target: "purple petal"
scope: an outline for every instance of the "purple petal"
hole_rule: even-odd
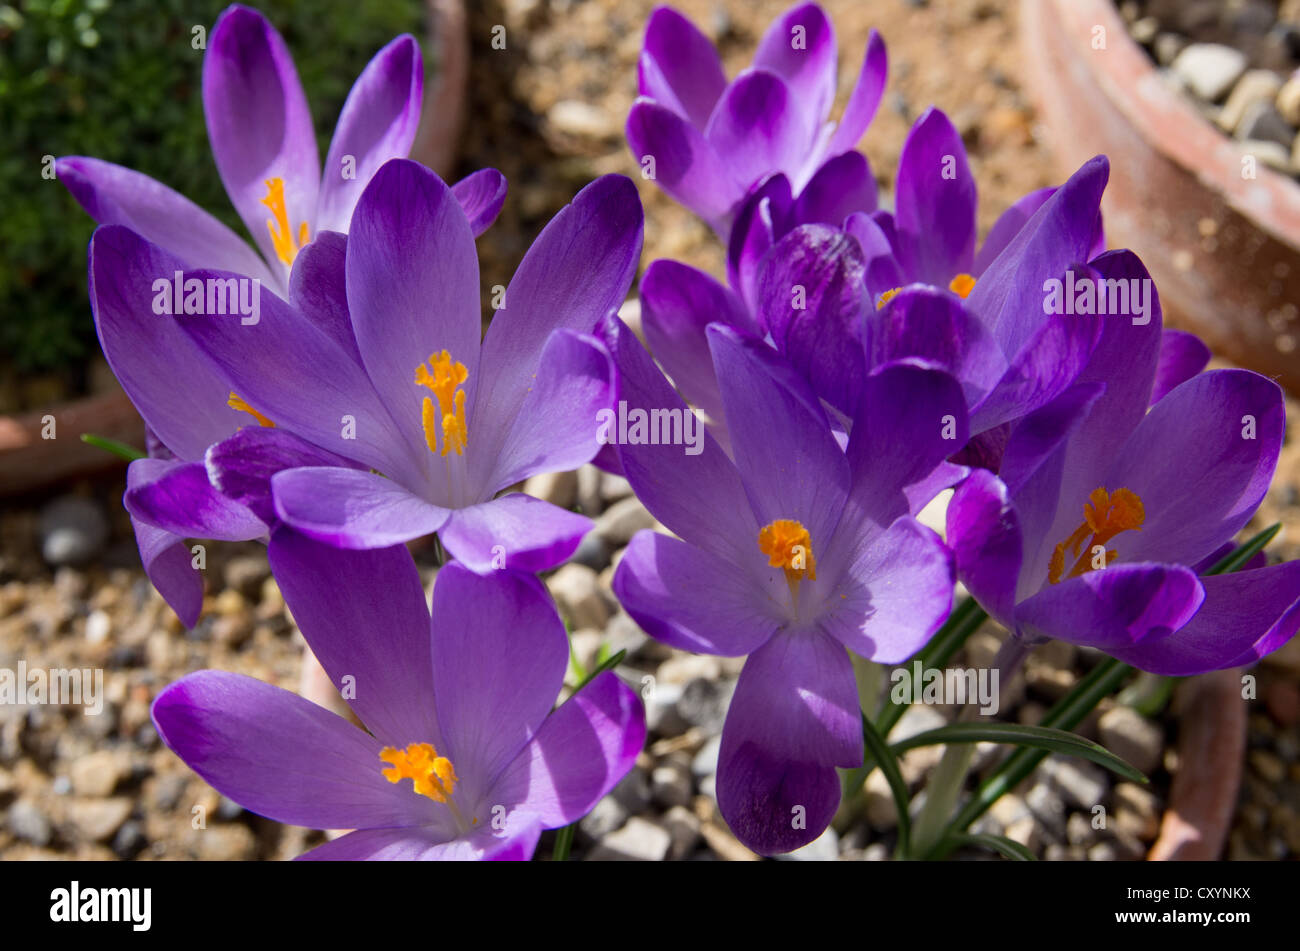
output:
[[[1002,377],[972,411],[971,432],[980,433],[1006,422],[1018,419],[1050,402],[1076,381],[1088,363],[1101,335],[1104,318],[1062,314],[1049,315],[1014,357]]]
[[[743,198],[745,189],[735,181],[727,164],[700,131],[671,109],[651,99],[639,98],[630,109],[625,132],[634,158],[643,169],[643,174],[653,178],[668,195],[700,216],[721,235],[726,236],[733,207]]]
[[[240,541],[264,538],[269,527],[246,506],[221,494],[210,482],[203,464],[140,458],[132,463],[133,477],[123,500],[128,511],[134,518],[180,536],[229,541]]]
[[[290,303],[361,367],[362,363],[348,309],[345,283],[346,235],[331,231],[322,231],[298,254],[290,278]]]
[[[806,115],[781,77],[773,72],[759,69],[745,71],[730,84],[717,104],[704,133],[705,139],[724,163],[732,178],[744,191],[770,173],[778,171],[791,175],[798,171],[811,136]]]
[[[942,367],[960,382],[967,401],[973,405],[988,394],[1007,371],[1007,361],[998,345],[981,323],[954,294],[925,285],[909,285],[901,290],[882,307],[869,309],[866,317],[867,357],[870,366],[878,366],[898,359],[919,358]]]
[[[913,279],[943,287],[956,275],[970,272],[973,266],[976,231],[976,188],[960,136],[944,113],[932,107],[916,121],[905,141],[899,161],[896,189],[895,212],[901,262],[905,272]]]
[[[281,520],[310,537],[344,548],[365,549],[386,547],[436,532],[449,517],[449,511],[419,498],[389,479],[370,472],[332,467],[313,467],[282,471],[271,478],[276,513]]]
[[[605,671],[549,715],[524,749],[506,768],[488,796],[495,800],[520,803],[520,808],[537,816],[543,828],[555,828],[579,820],[630,771],[644,744],[646,732],[644,708],[638,696],[613,673]]]
[[[844,578],[834,586],[820,628],[860,656],[881,663],[901,663],[926,644],[951,611],[954,576],[952,557],[937,534],[906,515],[882,531],[865,527],[852,532],[845,531],[854,518],[848,513],[824,564],[848,563]]]
[[[847,152],[825,162],[813,175],[796,200],[792,218],[799,223],[820,223],[839,228],[851,213],[875,211],[877,203],[877,187],[868,162],[859,152]]]
[[[1028,193],[1007,208],[999,217],[986,237],[975,259],[972,275],[978,278],[1021,231],[1038,209],[1050,199],[1057,189],[1053,186]]]
[[[715,105],[727,84],[716,48],[687,18],[670,7],[656,7],[647,21],[644,48],[638,63],[639,93],[663,104],[700,129],[704,128]]]
[[[189,461],[201,458],[207,446],[229,434],[242,418],[228,407],[229,383],[224,375],[193,343],[173,317],[153,312],[154,300],[164,298],[170,312],[173,295],[169,287],[182,267],[180,260],[122,226],[112,225],[97,229],[89,245],[89,293],[97,331],[106,358],[115,375],[149,427],[177,456]],[[169,289],[154,293],[154,281],[164,281]]]
[[[907,283],[894,252],[892,220],[884,211],[868,214],[859,212],[850,215],[844,223],[844,230],[858,242],[864,256],[866,275],[866,289],[869,302],[874,305],[886,291],[897,289]]]
[[[778,519],[798,520],[810,534],[814,547],[827,544],[843,509],[850,485],[849,466],[827,423],[765,365],[761,357],[767,345],[744,339],[717,324],[708,330],[736,462],[749,502],[760,527]]]
[[[811,132],[827,121],[835,96],[837,81],[837,49],[833,26],[820,7],[813,3],[805,3],[788,11],[770,24],[763,36],[755,53],[754,64],[756,68],[768,70],[782,78],[805,115],[805,127]]]
[[[1151,398],[1153,404],[1161,399],[1177,386],[1199,374],[1209,362],[1211,351],[1195,334],[1166,328],[1162,331],[1158,365]]]
[[[612,395],[612,361],[601,343],[593,337],[568,330],[556,330],[546,342],[529,387],[512,423],[493,427],[508,430],[499,454],[494,458],[484,453],[470,453],[469,466],[470,481],[494,493],[540,472],[571,471],[592,459],[602,446],[597,439],[601,411],[609,411]]]
[[[273,525],[277,520],[271,495],[271,478],[278,472],[291,468],[335,466],[358,469],[361,465],[317,447],[282,429],[257,426],[244,426],[233,435],[209,448],[204,459],[207,478],[215,489],[228,498],[245,506],[267,525]]]
[[[126,168],[93,158],[74,156],[57,159],[55,174],[93,219],[101,225],[122,225],[174,256],[186,267],[227,270],[259,279],[271,287],[279,286],[280,276],[274,277],[254,250],[232,230],[185,197],[150,177]]]
[[[648,530],[636,533],[615,570],[612,588],[619,602],[646,632],[665,644],[685,650],[727,656],[740,656],[754,651],[775,632],[780,621],[758,576],[766,561],[758,548],[756,529],[751,557],[755,570],[747,570],[677,539]]]
[[[834,155],[854,149],[873,118],[882,99],[888,73],[888,61],[885,45],[876,30],[871,29],[861,69],[848,103],[830,142],[827,153]]]
[[[778,351],[809,381],[817,395],[844,413],[852,413],[859,401],[865,360],[862,337],[864,312],[864,265],[858,243],[843,232],[823,225],[803,225],[782,238],[768,255],[759,273],[758,296],[762,318]]]
[[[508,185],[505,176],[495,169],[488,168],[474,172],[452,185],[452,192],[464,211],[475,237],[482,235],[494,222],[502,209],[507,195]]]
[[[1120,659],[1141,669],[1169,676],[1188,676],[1212,670],[1249,665],[1280,647],[1294,636],[1300,625],[1300,561],[1263,568],[1200,578],[1206,597],[1197,614],[1173,635],[1153,644],[1142,643],[1130,649],[1114,652]]]
[[[483,341],[481,377],[476,385],[472,372],[469,380],[470,454],[491,460],[504,450],[515,419],[531,409],[528,392],[545,357],[544,352],[554,330],[567,330],[582,334],[593,334],[605,316],[618,310],[627,296],[640,256],[643,216],[634,184],[624,176],[606,175],[588,185],[548,223],[523,258],[506,291],[504,305],[495,314]],[[555,354],[572,353],[572,345],[567,344]]]
[[[207,670],[191,674],[164,689],[152,706],[153,722],[163,742],[216,790],[251,811],[283,823],[318,828],[376,828],[424,825],[437,819],[434,801],[413,793],[408,784],[389,784],[382,772],[385,763],[379,758],[383,743],[334,714],[289,692],[243,675]]]
[[[204,585],[202,575],[193,565],[191,552],[185,538],[155,527],[133,517],[131,521],[142,563],[151,583],[188,629],[198,623],[202,608]],[[128,485],[132,484],[132,467],[128,465]]]
[[[760,528],[745,498],[744,489],[733,463],[695,417],[696,434],[702,432],[699,453],[694,447],[617,439],[619,457],[625,476],[653,516],[685,541],[718,556],[737,558],[751,554]],[[607,325],[607,342],[617,369],[616,394],[620,414],[626,405],[629,419],[639,411],[649,417],[655,410],[676,413],[685,426],[689,410],[653,363],[636,337],[617,319]]]
[[[793,850],[817,838],[829,823],[840,801],[840,786],[834,766],[851,767],[862,764],[861,722],[854,677],[847,653],[836,640],[815,630],[774,637],[747,658],[723,728],[717,778],[718,803],[723,816],[740,841],[763,855]]]
[[[1110,652],[1150,641],[1154,645],[1188,622],[1201,605],[1205,593],[1195,574],[1182,566],[1147,563],[1113,565],[1045,586],[1036,594],[1016,606],[1016,632],[1051,637]]]
[[[753,189],[737,209],[728,242],[727,280],[741,295],[747,308],[753,312],[758,313],[757,281],[760,264],[777,239],[790,229],[794,201],[787,176],[782,173],[774,173]]]
[[[1155,560],[1194,564],[1244,527],[1264,497],[1277,463],[1286,427],[1282,393],[1275,382],[1246,370],[1212,370],[1182,384],[1153,406],[1129,436],[1104,484],[1111,491],[1123,485],[1144,501],[1146,519],[1140,531],[1119,536],[1115,543],[1122,560]]]
[[[417,370],[442,350],[468,369],[467,393],[477,384],[481,330],[477,256],[469,221],[448,187],[435,174],[412,160],[394,159],[381,168],[364,190],[354,213],[347,247],[346,270],[347,298],[359,349],[371,382],[404,435],[408,446],[424,463],[428,456],[421,420],[423,398],[429,394],[414,381]]]
[[[433,592],[433,665],[436,708],[448,756],[465,786],[464,797],[471,802],[488,795],[502,769],[521,752],[543,722],[560,692],[570,652],[565,629],[544,587],[532,576],[509,571],[497,571],[481,576],[453,562],[440,569]]]
[[[255,319],[234,314],[210,314],[163,318],[179,325],[224,375],[224,390],[218,390],[221,408],[229,422],[215,443],[237,425],[251,422],[250,417],[226,405],[231,390],[271,422],[344,457],[353,458],[405,482],[418,482],[429,454],[417,421],[416,434],[408,439],[381,402],[366,372],[338,342],[342,329],[334,325],[334,336],[272,294],[259,294]],[[184,278],[205,282],[224,279],[222,272],[186,272]]]
[[[954,556],[959,577],[979,604],[993,617],[1008,626],[1015,615],[1016,590],[1022,562],[1022,539],[1016,509],[1009,499],[1005,485],[991,472],[978,468],[955,491],[946,511],[946,538]]]
[[[641,280],[642,322],[648,346],[683,398],[715,420],[723,419],[721,399],[705,332],[707,325],[715,321],[753,333],[757,328],[745,307],[729,289],[704,272],[677,261],[660,259],[651,263]]]
[[[857,508],[881,529],[911,510],[904,489],[923,480],[968,439],[965,399],[956,381],[943,371],[916,364],[901,363],[884,366],[866,379],[860,406],[856,412],[846,452],[852,476],[852,499]]]
[[[409,34],[394,39],[374,56],[356,80],[342,108],[325,163],[317,206],[315,228],[347,233],[353,210],[365,186],[382,165],[392,158],[404,158],[408,155],[419,124],[423,93],[423,64],[418,42]]]
[[[540,835],[541,827],[535,820],[520,815],[517,819],[513,814],[507,821],[511,827],[508,833],[491,834],[484,832],[461,838],[444,839],[425,830],[416,828],[372,829],[354,831],[315,848],[296,858],[307,861],[347,861],[366,860],[417,861],[530,860]]]
[[[311,115],[294,64],[284,41],[263,15],[247,7],[231,6],[217,19],[204,57],[202,86],[205,115],[212,153],[228,195],[267,261],[274,267],[279,260],[267,225],[272,217],[262,200],[268,196],[267,180],[282,178],[290,235],[296,242],[301,221],[313,229],[319,186],[319,157]]]
[[[271,568],[289,609],[309,647],[366,728],[385,745],[402,748],[412,743],[430,743],[437,747],[441,739],[434,713],[430,639],[430,617],[419,574],[412,558],[403,546],[361,552],[343,550],[310,540],[294,532],[281,530],[273,534],[268,553]]]
[[[440,538],[450,553],[461,563],[478,574],[505,568],[530,573],[548,570],[567,560],[593,526],[591,519],[527,495],[513,493],[475,505],[453,510],[444,525],[438,530]]]
[[[1018,352],[1043,324],[1044,282],[1061,278],[1067,268],[1076,263],[1089,260],[1099,221],[1099,208],[1110,170],[1106,157],[1099,156],[1085,163],[1063,186],[1059,187],[984,271],[967,299],[967,305],[984,319],[1008,353]]]

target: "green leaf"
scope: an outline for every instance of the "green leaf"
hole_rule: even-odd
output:
[[[626,655],[626,650],[620,650],[596,666],[578,685],[573,692],[576,693],[582,689],[600,674],[608,670],[612,670],[622,662]]]
[[[898,841],[896,853],[899,858],[906,859],[910,856],[910,826],[908,790],[902,776],[897,757],[867,717],[863,714],[862,722],[864,745],[881,769],[889,785],[894,801],[898,818]]]
[[[1264,549],[1271,540],[1277,535],[1281,528],[1281,523],[1274,523],[1223,558],[1203,574],[1209,575],[1234,572],[1240,568],[1256,554]]]
[[[1050,727],[1003,723],[954,723],[943,727],[921,733],[891,745],[891,749],[896,755],[917,747],[940,744],[986,742],[1003,743],[1055,752],[1086,759],[1102,766],[1133,782],[1147,783],[1146,777],[1119,757],[1099,745],[1067,731]]]
[[[1037,857],[1027,848],[1021,844],[1003,836],[988,834],[972,834],[962,833],[952,836],[952,842],[956,845],[969,845],[986,848],[997,853],[1010,860],[1019,861],[1037,861]]]
[[[560,828],[557,833],[552,854],[552,861],[567,861],[569,856],[576,829],[576,823]]]
[[[85,433],[80,436],[82,441],[116,455],[125,460],[132,461],[146,457],[146,453],[120,442],[92,434]]]

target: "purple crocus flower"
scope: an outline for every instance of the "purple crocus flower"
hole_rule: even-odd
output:
[[[577,821],[630,770],[645,740],[644,711],[635,693],[610,672],[602,673],[554,711],[569,659],[566,631],[537,579],[509,571],[480,576],[452,563],[440,570],[433,590],[432,622],[415,564],[403,546],[361,553],[336,550],[289,532],[276,534],[270,545],[271,566],[303,635],[365,729],[289,692],[246,676],[216,671],[191,673],[163,691],[152,706],[153,721],[162,740],[213,787],[247,809],[280,822],[314,828],[355,830],[300,857],[312,859],[529,859],[542,831]]]
[[[418,42],[408,34],[395,39],[375,55],[356,81],[341,111],[322,174],[311,116],[293,61],[281,36],[260,12],[235,4],[222,13],[212,31],[204,57],[203,100],[212,153],[223,182],[260,255],[228,227],[172,189],[141,173],[90,157],[63,157],[56,164],[56,175],[98,223],[124,225],[173,254],[188,267],[220,270],[255,278],[280,296],[287,297],[290,269],[300,250],[324,231],[345,231],[355,204],[373,173],[390,158],[406,156],[417,133],[423,94],[422,61]],[[481,234],[496,216],[505,198],[505,179],[492,169],[474,173],[455,187]]]
[[[777,171],[784,174],[796,194],[804,191],[827,160],[853,150],[872,118],[881,99],[888,71],[884,44],[872,30],[859,77],[838,125],[828,121],[837,86],[837,50],[833,27],[819,5],[808,3],[793,7],[769,26],[758,46],[752,65],[728,84],[715,47],[690,21],[669,7],[657,7],[648,21],[638,72],[640,94],[629,115],[625,132],[633,153],[647,176],[652,175],[670,196],[703,217],[725,240],[736,208],[753,186]],[[827,174],[822,185],[840,187],[855,170]],[[869,174],[853,178],[858,187],[867,188]]]
[[[678,537],[643,530],[633,538],[614,575],[613,590],[624,607],[651,636],[680,649],[730,656],[748,655],[722,731],[717,797],[722,814],[741,841],[759,853],[788,852],[816,838],[828,825],[841,798],[836,768],[862,765],[861,715],[849,651],[881,663],[902,662],[925,643],[948,614],[952,596],[951,557],[936,535],[909,516],[914,493],[926,494],[930,473],[965,435],[961,391],[947,374],[904,362],[882,368],[867,380],[846,450],[839,447],[816,396],[768,347],[719,324],[708,329],[735,461],[709,436],[694,456],[672,443],[662,421],[654,435],[645,425],[690,413],[629,331],[614,321],[609,344],[619,370],[618,398],[630,422],[617,447],[623,471],[650,512]]]
[[[174,274],[185,274],[181,260],[120,224],[97,228],[88,248],[89,297],[104,356],[147,426],[149,457],[130,463],[124,503],[132,518],[144,568],[157,589],[187,626],[197,623],[203,598],[203,578],[193,565],[186,538],[235,541],[267,538],[276,521],[270,499],[269,474],[281,466],[352,465],[350,443],[332,432],[334,451],[282,427],[240,426],[263,417],[239,398],[232,380],[195,345],[177,320],[195,320],[194,316],[175,318],[155,313],[155,281],[174,286]],[[212,483],[207,463],[240,446],[256,446],[264,468],[224,487]],[[257,295],[259,317],[285,325],[306,325],[306,319],[295,308],[269,293]],[[303,255],[309,257],[325,246],[315,241]],[[240,324],[238,313],[218,318]],[[250,281],[225,273],[223,279]]]
[[[757,310],[751,310],[739,295],[703,273],[676,262],[654,262],[643,277],[641,289],[646,340],[683,395],[710,415],[715,433],[723,439],[717,384],[704,330],[714,320],[770,342],[833,410],[832,424],[844,428],[859,400],[862,383],[870,369],[898,359],[917,357],[945,367],[961,382],[968,402],[975,448],[964,461],[995,467],[1007,425],[1057,397],[1080,372],[1097,340],[1101,317],[1044,312],[1044,281],[1063,278],[1072,263],[1093,259],[1100,228],[1099,205],[1108,174],[1107,160],[1099,157],[1086,164],[1018,227],[1014,215],[1002,231],[1014,233],[987,265],[966,300],[948,288],[918,282],[900,287],[902,259],[888,240],[869,253],[853,223],[867,219],[851,214],[844,229],[815,224],[797,227],[764,254],[756,279]],[[916,206],[903,218],[934,222],[915,233],[941,235],[944,203],[927,203],[919,182],[898,194],[903,207]],[[974,243],[974,205],[955,214],[970,223],[969,239],[916,244],[915,260],[944,258],[935,248],[962,245],[955,261],[964,261]],[[942,114],[933,113],[913,139],[944,141]],[[934,276],[965,265],[949,262],[927,265]],[[935,176],[939,180],[944,162],[929,145]]]
[[[223,318],[183,318],[183,327],[232,381],[234,390],[274,423],[375,470],[315,465],[277,473],[271,480],[277,517],[307,535],[346,548],[384,547],[436,531],[453,556],[478,571],[502,568],[543,571],[568,557],[591,525],[589,519],[519,493],[496,495],[536,472],[574,469],[599,451],[597,413],[609,404],[610,357],[590,332],[623,302],[637,264],[641,244],[642,212],[631,180],[611,174],[590,184],[548,224],[521,262],[482,341],[477,260],[470,223],[450,189],[432,172],[409,160],[393,160],[378,171],[357,204],[348,235],[323,242],[301,268],[305,321],[289,309],[275,309],[253,327]],[[213,476],[220,481],[239,476],[240,455],[231,452]]]
[[[978,279],[1043,204],[1055,193],[1055,187],[1029,192],[1002,213],[976,254],[977,222],[977,191],[960,134],[942,111],[931,106],[915,121],[903,145],[896,176],[893,213],[876,209],[876,187],[863,157],[848,152],[825,164],[797,196],[783,174],[774,175],[751,192],[737,212],[728,247],[728,281],[752,310],[761,316],[758,295],[759,274],[769,251],[786,235],[804,225],[818,224],[846,231],[860,244],[870,302],[878,302],[883,294],[915,282],[946,288],[966,298]],[[1096,245],[1088,260],[1105,249],[1099,227]]]
[[[1280,452],[1285,426],[1282,393],[1273,381],[1241,369],[1199,373],[1206,351],[1184,335],[1162,333],[1158,309],[1150,323],[1138,324],[1124,316],[1109,316],[1088,364],[1066,391],[1012,428],[1001,460],[1000,477],[979,469],[958,487],[947,511],[947,534],[961,577],[981,606],[1009,629],[1022,650],[1051,637],[1099,649],[1137,667],[1160,674],[1186,675],[1249,663],[1284,644],[1300,625],[1300,562],[1198,578],[1225,552],[1264,498]],[[1103,269],[1080,267],[1081,273],[1099,281]]]

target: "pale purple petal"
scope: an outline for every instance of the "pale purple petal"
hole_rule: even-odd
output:
[[[742,843],[762,854],[790,851],[814,840],[825,830],[840,801],[840,785],[834,767],[852,767],[862,764],[861,721],[855,682],[848,654],[838,640],[817,631],[800,631],[775,636],[746,660],[723,730],[717,776],[718,804],[725,820]]]
[[[698,128],[703,129],[727,82],[716,50],[711,42],[686,18],[672,8],[660,6],[654,10],[647,21],[644,47],[638,65],[639,94],[657,101],[676,112]]]
[[[437,749],[441,739],[434,711],[430,639],[430,617],[421,580],[412,557],[402,545],[370,551],[348,551],[310,540],[292,531],[278,530],[272,537],[268,552],[269,563],[290,612],[310,649],[367,730],[385,745],[401,748],[413,743],[430,743]]]
[[[513,493],[475,505],[453,510],[437,533],[447,549],[460,563],[479,574],[506,568],[529,573],[548,570],[567,560],[594,525],[589,518],[527,495]]]
[[[783,619],[760,576],[767,560],[758,548],[756,530],[751,557],[753,568],[738,566],[664,534],[644,530],[633,537],[614,573],[613,590],[620,603],[647,633],[663,643],[683,650],[737,657],[754,651],[772,635]]]
[[[506,768],[487,797],[492,800],[519,803],[521,809],[537,816],[543,828],[555,828],[579,820],[630,771],[644,744],[646,732],[644,708],[638,696],[612,672],[605,671],[549,715],[524,749]]]
[[[340,547],[358,549],[383,548],[436,532],[445,522],[451,512],[414,495],[396,483],[377,474],[352,469],[313,467],[282,471],[271,478],[276,513],[281,520],[308,536]]]
[[[874,116],[882,98],[888,75],[888,61],[885,45],[876,30],[871,30],[859,75],[847,105],[827,149],[828,154],[835,155],[855,148]]]
[[[384,163],[393,158],[405,158],[409,152],[419,124],[423,92],[423,66],[419,43],[411,35],[402,35],[393,40],[376,54],[355,81],[340,114],[323,170],[314,227],[347,233],[353,210],[365,186]]]
[[[225,188],[251,235],[273,268],[280,262],[267,224],[273,217],[263,201],[268,195],[267,180],[282,179],[290,239],[298,241],[300,223],[306,222],[312,234],[319,186],[319,157],[311,115],[293,61],[283,39],[262,14],[247,7],[231,6],[218,19],[209,38],[203,64],[202,86],[205,116],[212,153]]]
[[[338,716],[289,692],[243,675],[207,670],[186,676],[163,691],[152,705],[152,719],[162,741],[216,790],[251,811],[283,823],[318,828],[375,828],[422,825],[436,820],[437,803],[413,793],[408,783],[391,784],[383,775],[382,742]]]

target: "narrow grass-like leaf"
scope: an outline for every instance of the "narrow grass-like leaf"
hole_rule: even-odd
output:
[[[970,845],[985,848],[995,852],[1010,860],[1019,861],[1037,861],[1037,857],[1027,848],[1021,844],[1003,836],[988,834],[973,834],[963,833],[951,837],[954,845]]]
[[[890,745],[895,755],[922,746],[957,743],[991,742],[1009,744],[1060,753],[1085,759],[1098,764],[1133,782],[1146,784],[1147,778],[1122,759],[1099,745],[1067,731],[1048,727],[994,722],[990,723],[955,723],[921,733]]]
[[[867,750],[879,766],[889,785],[894,801],[898,818],[898,841],[896,853],[897,857],[904,859],[910,858],[910,832],[909,799],[907,786],[902,776],[897,757],[864,714],[862,720],[864,744]]]
[[[80,438],[84,442],[106,451],[128,461],[133,461],[146,457],[146,453],[118,441],[88,433],[83,433]]]

